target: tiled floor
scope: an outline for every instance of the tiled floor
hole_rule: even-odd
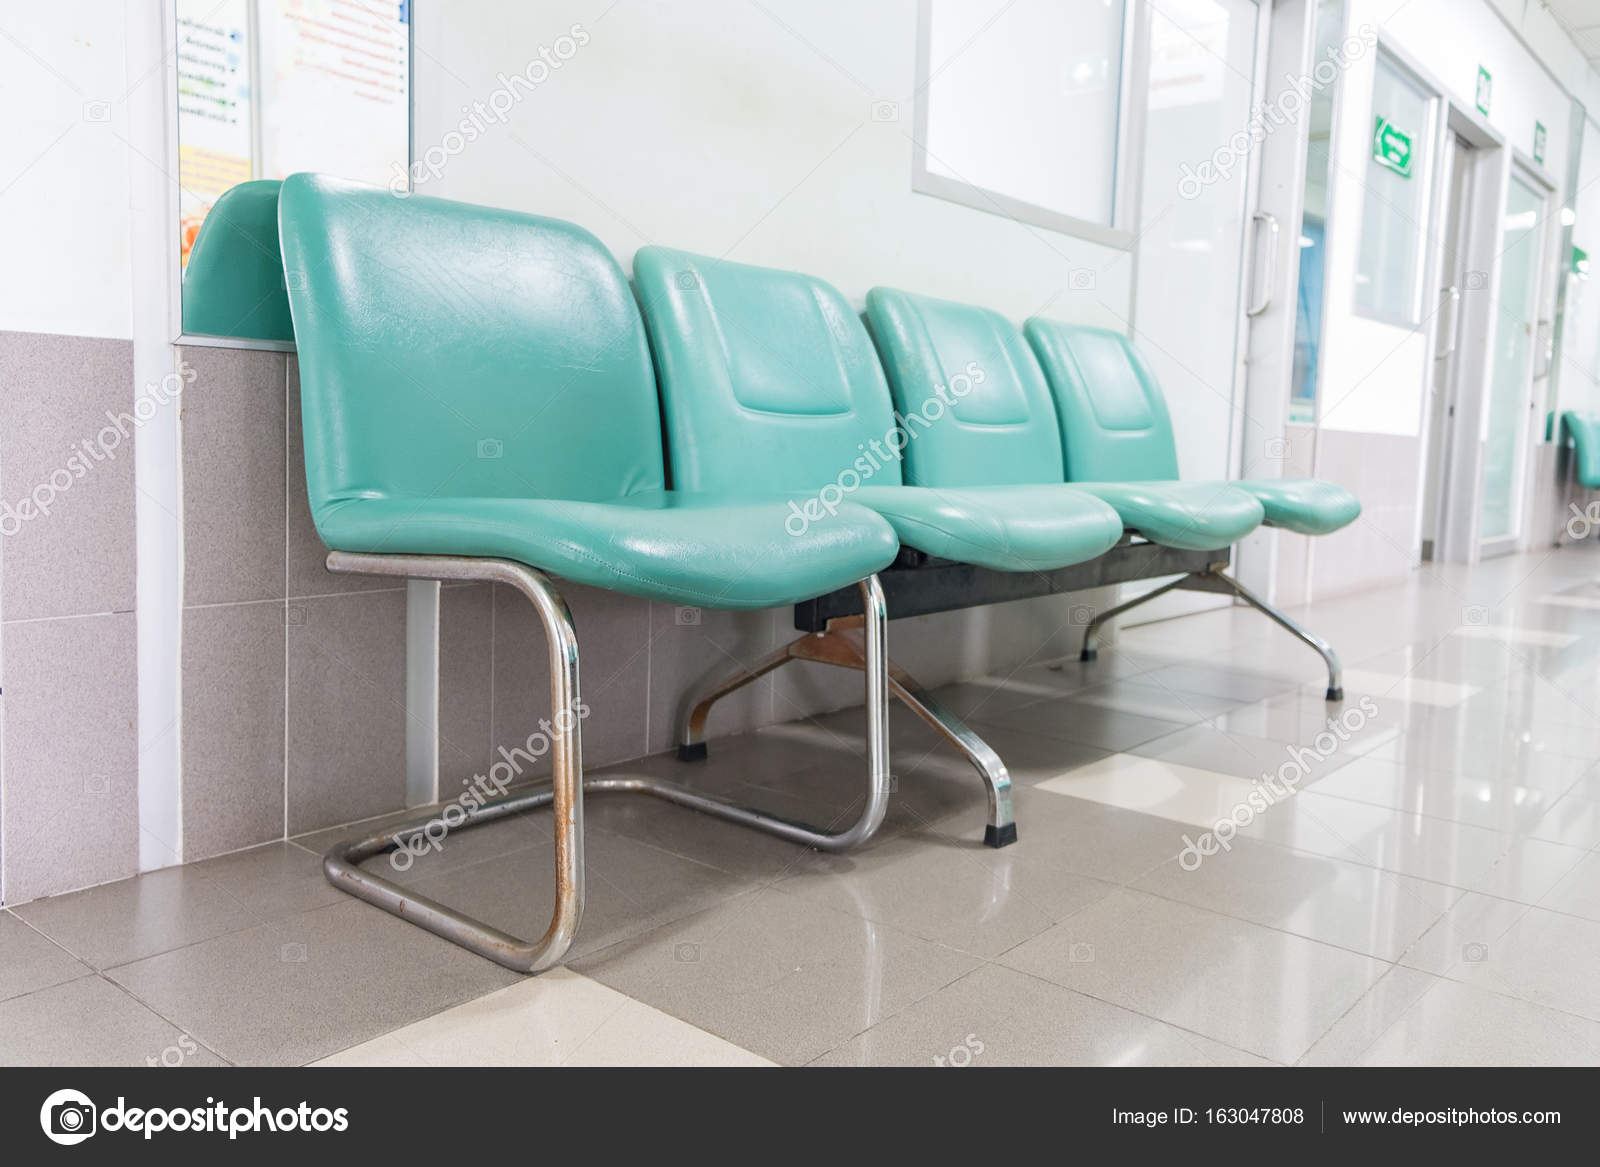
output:
[[[1417,573],[1406,586],[1335,599],[1297,614],[1338,646],[1348,666],[1345,703],[1325,705],[1319,661],[1259,615],[1234,608],[1131,629],[1094,664],[1036,664],[940,692],[1006,760],[1015,781],[1019,844],[996,852],[982,847],[985,794],[968,769],[900,710],[892,722],[896,795],[880,837],[855,854],[823,856],[652,800],[590,799],[587,914],[566,968],[524,979],[334,891],[321,878],[318,856],[339,832],[327,832],[0,912],[0,1063],[533,1064],[1185,1064],[1600,1063],[1600,627],[1600,549],[1574,549]],[[710,761],[690,767],[664,757],[637,763],[801,817],[847,814],[863,773],[855,710],[713,743]],[[402,878],[513,932],[537,933],[549,915],[551,847],[547,825],[533,816],[454,836]]]

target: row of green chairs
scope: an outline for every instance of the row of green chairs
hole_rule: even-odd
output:
[[[836,290],[818,278],[647,246],[634,257],[634,286],[595,237],[573,224],[516,212],[415,197],[301,173],[281,184],[275,225],[300,365],[309,500],[330,570],[428,579],[496,581],[520,590],[538,610],[549,638],[553,782],[471,810],[462,828],[545,806],[555,811],[556,905],[545,936],[524,941],[425,898],[360,865],[434,826],[432,816],[335,847],[324,864],[336,886],[510,967],[532,972],[560,961],[578,927],[583,905],[583,799],[586,793],[642,792],[824,850],[846,850],[869,839],[883,820],[890,791],[887,697],[900,695],[963,749],[989,783],[991,845],[1015,839],[1004,763],[888,661],[886,604],[878,575],[909,550],[998,572],[1037,573],[1087,562],[1131,541],[1225,553],[1191,585],[1240,594],[1319,648],[1337,696],[1339,668],[1331,650],[1227,578],[1225,550],[1262,523],[1322,534],[1354,520],[1360,505],[1344,490],[1312,480],[1180,483],[1170,420],[1156,382],[1134,347],[1117,333],[1033,319],[1022,329],[986,310],[881,288],[869,293],[865,323]],[[769,609],[854,586],[860,609],[686,701],[683,757],[703,756],[706,714],[714,700],[790,659],[821,659],[863,672],[867,752],[862,798],[830,826],[801,825],[652,776],[582,776],[577,632],[551,576],[669,603],[725,609]]]

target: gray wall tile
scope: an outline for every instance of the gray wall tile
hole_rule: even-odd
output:
[[[0,893],[9,904],[132,875],[137,870],[139,842],[137,782],[138,754],[135,616],[130,612],[97,616],[9,623],[4,626],[5,813],[0,825]]]
[[[3,509],[6,544],[0,617],[9,620],[132,610],[135,601],[134,422],[123,419],[127,435],[107,433],[110,452],[101,460],[84,453],[79,445],[110,429],[107,411],[131,417],[135,396],[131,341],[0,331],[0,368],[5,370],[3,423],[0,427],[0,503],[9,508],[59,474],[73,474],[69,484],[43,499],[51,511],[19,522]]]
[[[180,350],[197,375],[183,394],[183,454],[185,603],[206,604],[277,598],[284,596],[285,489],[284,416],[285,355],[277,352],[193,347]]]
[[[491,584],[462,585],[441,588],[439,710],[441,796],[447,798],[458,790],[462,782],[486,773],[490,761],[492,730],[492,690],[494,646],[494,590]]]
[[[774,646],[774,612],[731,612],[657,604],[650,605],[650,683],[646,752],[653,753],[674,748],[677,742],[677,724],[687,697],[707,684],[716,682],[765,656]],[[772,679],[769,675],[726,697],[714,705],[708,730],[715,737],[752,730],[772,719]]]
[[[281,601],[191,608],[183,614],[183,824],[185,860],[192,861],[282,837],[284,832],[285,606]]]
[[[288,719],[288,814],[290,835],[401,809],[405,794],[405,591],[291,600],[287,607]]]
[[[561,590],[572,612],[579,639],[581,699],[591,710],[583,725],[583,763],[588,769],[646,753],[644,713],[648,672],[649,605],[646,601],[567,583]],[[530,602],[512,588],[496,585],[494,689],[494,743],[497,748],[523,747],[542,719],[550,718],[547,646],[542,626]]]

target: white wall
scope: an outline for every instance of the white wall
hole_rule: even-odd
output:
[[[415,153],[420,157],[461,120],[461,107],[498,89],[497,73],[518,71],[578,22],[590,41],[515,106],[506,125],[493,125],[417,190],[572,219],[598,234],[626,268],[636,247],[652,241],[746,262],[803,269],[831,281],[858,306],[871,286],[885,284],[988,305],[1018,320],[1037,312],[1120,327],[1128,306],[1128,264],[1124,253],[910,191],[917,4],[911,0],[884,3],[714,0],[689,5],[656,0],[466,1],[449,5],[447,20],[422,7],[417,16]],[[1075,290],[1068,273],[1085,267],[1094,271],[1094,288]],[[874,120],[874,111],[893,107],[896,120]]]
[[[0,8],[0,196],[0,250],[8,276],[0,286],[0,329],[122,338],[132,337],[129,202],[130,157],[126,105],[130,84],[125,56],[123,0],[75,0],[71,3],[9,3]]]

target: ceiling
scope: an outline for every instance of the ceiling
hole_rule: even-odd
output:
[[[1556,20],[1573,39],[1592,67],[1600,71],[1600,0],[1541,0]]]

